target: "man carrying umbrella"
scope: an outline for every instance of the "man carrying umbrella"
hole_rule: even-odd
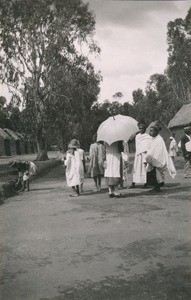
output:
[[[132,135],[136,134],[138,131],[137,121],[131,117],[122,115],[118,114],[120,115],[110,117],[106,120],[100,124],[97,133],[97,141],[102,141],[106,142],[106,149],[105,172],[106,182],[109,189],[109,196],[112,197],[119,196],[118,187],[119,182],[120,184],[121,171],[120,173],[121,159],[121,152],[123,152],[123,146],[122,148],[123,141],[128,141]]]
[[[109,193],[109,197],[119,197],[120,195],[119,191],[118,190],[118,186],[120,182],[121,172],[120,173],[121,165],[121,152],[123,152],[122,140],[118,142],[115,142],[110,145],[109,146],[106,142],[106,156],[105,167],[105,171],[104,175],[106,179],[106,184],[108,185]]]

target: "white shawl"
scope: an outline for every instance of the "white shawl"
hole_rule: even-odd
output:
[[[176,170],[174,166],[173,162],[166,148],[163,138],[159,135],[155,136],[157,137],[152,137],[150,141],[149,145],[145,159],[147,163],[151,166],[158,168],[165,170],[163,171],[168,170],[172,178],[174,178],[176,174]]]
[[[138,155],[144,152],[147,152],[149,141],[150,143],[151,137],[149,134],[145,133],[144,134],[138,133],[136,136],[136,140],[135,138],[136,144],[136,153],[134,154]]]

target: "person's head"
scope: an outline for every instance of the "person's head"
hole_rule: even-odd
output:
[[[77,140],[78,146],[77,148],[80,148],[80,142],[81,141]]]
[[[184,126],[184,130],[185,134],[190,135],[191,133],[191,127],[189,126],[185,127]]]
[[[92,142],[95,143],[97,140],[97,133],[95,133],[92,138]]]
[[[79,141],[76,139],[72,139],[69,144],[68,147],[70,149],[76,150],[79,146]]]
[[[143,123],[138,123],[138,127],[141,134],[145,133],[146,129],[146,125]]]
[[[157,136],[159,132],[159,128],[157,126],[154,126],[150,127],[150,134],[149,132],[150,136],[155,137]]]

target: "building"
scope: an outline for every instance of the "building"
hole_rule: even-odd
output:
[[[11,147],[10,138],[8,134],[2,129],[0,127],[0,156],[11,156]]]
[[[16,133],[9,129],[5,128],[4,130],[9,137],[10,137],[11,149],[11,154],[14,155],[19,155],[21,154],[20,143],[20,139]]]
[[[172,133],[172,134],[176,141],[178,143],[183,135],[184,135],[184,127],[189,126],[191,126],[191,103],[189,104],[183,105],[182,107],[176,114],[169,123],[168,126],[168,127]]]
[[[20,132],[15,132],[16,134],[20,139],[19,144],[20,152],[21,154],[25,154],[25,153],[27,154],[28,153],[27,150],[27,141],[24,135],[25,134],[18,133]]]

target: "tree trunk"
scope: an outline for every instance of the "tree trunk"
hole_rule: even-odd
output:
[[[37,155],[36,160],[39,161],[44,161],[49,159],[47,153],[47,145],[45,136],[43,134],[43,129],[41,128],[38,129],[36,140],[37,138]]]

